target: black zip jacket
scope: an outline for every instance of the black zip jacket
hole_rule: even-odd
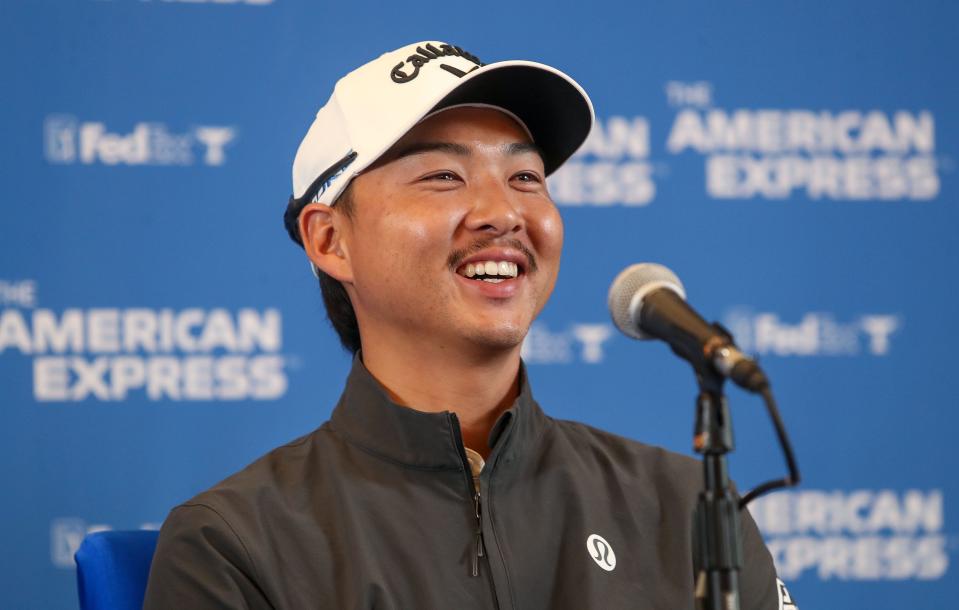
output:
[[[330,420],[314,432],[269,453],[240,472],[171,511],[162,528],[143,607],[149,610],[227,608],[429,610],[643,609],[682,610],[694,607],[691,520],[702,478],[699,461],[575,423],[548,418],[533,399],[524,373],[517,403],[499,419],[490,436],[492,450],[475,493],[455,414],[420,412],[394,404],[357,358],[342,396]],[[744,566],[740,579],[742,610],[773,610],[779,607],[775,569],[752,518],[743,512]]]

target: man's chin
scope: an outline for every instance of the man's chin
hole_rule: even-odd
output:
[[[480,348],[499,351],[507,351],[520,347],[529,330],[529,325],[501,323],[497,325],[474,329],[468,336],[469,342]]]

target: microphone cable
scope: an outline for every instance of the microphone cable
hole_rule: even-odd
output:
[[[765,385],[761,392],[766,409],[774,427],[788,470],[788,475],[782,478],[766,481],[755,487],[741,498],[738,505],[740,510],[746,507],[748,503],[760,496],[777,489],[797,486],[801,479],[793,450],[775,400],[769,385]]]

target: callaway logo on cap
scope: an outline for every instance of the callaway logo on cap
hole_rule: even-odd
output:
[[[587,137],[593,122],[592,104],[584,90],[572,79],[558,70],[539,63],[517,60],[485,64],[474,55],[457,46],[437,41],[417,43],[389,52],[349,73],[338,81],[330,98],[320,110],[298,149],[293,164],[293,192],[285,216],[287,228],[294,240],[300,242],[297,219],[304,206],[313,201],[331,205],[353,178],[373,163],[423,118],[437,111],[459,105],[490,105],[507,112],[526,128],[543,153],[546,175],[550,174],[572,155]]]

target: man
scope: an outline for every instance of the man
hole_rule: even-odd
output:
[[[584,141],[592,122],[592,103],[574,80],[549,67],[528,62],[483,63],[459,47],[433,42],[416,44],[386,54],[342,78],[298,149],[293,169],[294,191],[286,215],[288,231],[304,248],[321,283],[330,318],[354,358],[353,368],[331,420],[309,435],[280,448],[171,512],[162,530],[147,593],[146,608],[250,608],[507,609],[692,608],[693,590],[691,516],[701,479],[699,462],[574,423],[551,420],[534,401],[520,358],[521,342],[550,295],[557,275],[563,238],[562,221],[547,191],[545,179]],[[740,580],[743,610],[776,609],[778,590],[773,564],[751,519],[743,515],[745,566]]]

